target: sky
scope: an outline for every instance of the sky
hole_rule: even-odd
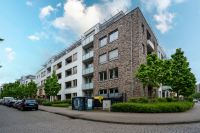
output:
[[[198,83],[200,80],[200,25],[200,7],[199,9],[200,0],[18,0],[17,2],[12,0],[1,0],[0,9],[0,38],[6,39],[2,42],[0,42],[0,65],[3,66],[0,70],[0,84],[14,81],[24,75],[35,74],[49,58],[65,48],[69,47],[72,43],[81,38],[81,34],[94,25],[99,22],[102,23],[115,14],[120,11],[128,12],[139,6],[152,29],[157,37],[159,44],[163,47],[166,52],[168,57],[175,52],[176,48],[180,48],[184,51],[192,69],[192,71],[195,75]]]

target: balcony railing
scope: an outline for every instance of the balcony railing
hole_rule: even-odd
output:
[[[83,84],[82,87],[83,90],[93,89],[93,83],[85,83],[87,84]]]
[[[85,69],[82,71],[83,76],[84,75],[90,74],[94,72],[94,68],[92,67],[90,67]]]
[[[90,52],[84,55],[83,56],[83,61],[91,58],[94,56],[94,51],[90,51]]]
[[[151,40],[147,40],[147,45],[152,49],[150,50],[154,50],[154,45],[152,41]]]
[[[83,41],[83,46],[84,46],[90,43],[94,40],[94,36],[92,35],[88,37]]]

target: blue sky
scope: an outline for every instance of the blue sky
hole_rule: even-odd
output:
[[[156,35],[160,43],[166,51],[169,57],[173,52],[174,54],[176,48],[182,48],[190,63],[190,66],[198,81],[200,81],[200,49],[200,7],[199,9],[200,1],[198,0],[97,0],[37,0],[20,0],[14,3],[12,0],[1,1],[0,8],[0,37],[5,39],[5,41],[0,43],[0,63],[3,67],[0,70],[0,84],[7,82],[13,82],[22,75],[31,74],[35,74],[40,69],[42,64],[50,57],[68,46],[72,43],[80,38],[82,33],[98,22],[103,22],[111,16],[121,10],[125,11],[129,11],[139,6],[141,9]]]

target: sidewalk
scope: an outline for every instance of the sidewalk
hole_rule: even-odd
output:
[[[39,109],[45,111],[69,117],[75,119],[79,119],[93,121],[109,123],[124,124],[136,124],[153,125],[172,124],[176,124],[195,123],[200,122],[200,105],[198,104],[196,104],[193,109],[190,110],[186,112],[180,113],[133,113],[125,113],[109,112],[105,112],[85,111],[75,111],[70,109],[55,107],[39,106]]]

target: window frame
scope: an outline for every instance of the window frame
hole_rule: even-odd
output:
[[[118,39],[119,37],[119,33],[118,29],[117,29],[113,30],[113,31],[109,33],[109,37],[108,42],[110,43]],[[111,40],[112,35],[116,34],[114,33],[117,33],[117,37]]]
[[[99,46],[100,48],[103,47],[108,44],[108,37],[106,36],[104,36],[100,38],[99,41]],[[101,43],[103,39],[104,40],[105,38],[105,44],[101,45],[103,44]]]
[[[103,64],[107,62],[108,61],[107,57],[107,53],[106,53],[99,55],[99,64]],[[101,62],[100,59],[101,56],[105,56],[105,61]]]
[[[118,48],[112,50],[108,52],[108,60],[110,61],[115,60],[119,58],[119,52]],[[117,50],[117,57],[111,58],[110,57],[110,53],[115,51],[116,50]]]

